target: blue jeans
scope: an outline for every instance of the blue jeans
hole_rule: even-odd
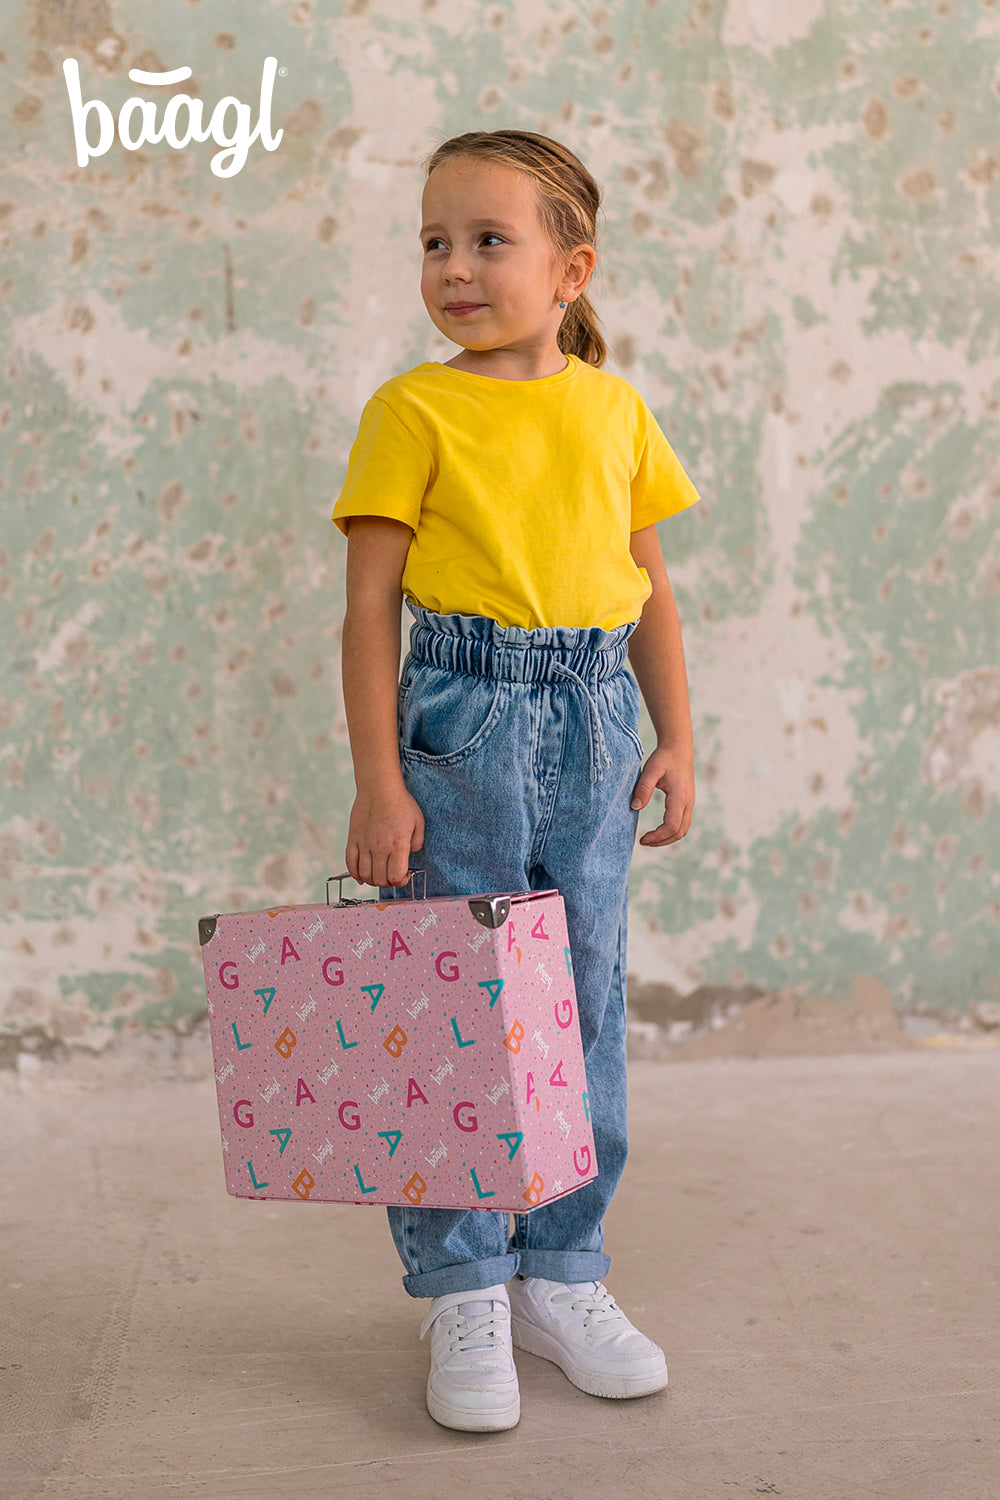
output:
[[[575,1192],[514,1218],[512,1235],[507,1213],[479,1209],[387,1208],[390,1229],[406,1272],[402,1286],[413,1297],[432,1297],[506,1282],[517,1272],[563,1281],[603,1280],[612,1263],[603,1250],[603,1218],[624,1168],[627,1153],[626,972],[628,877],[639,814],[629,806],[644,756],[639,734],[639,686],[626,666],[627,641],[638,621],[614,627],[505,627],[489,617],[434,613],[406,600],[415,619],[399,685],[397,726],[404,783],[425,817],[423,849],[411,853],[410,866],[425,871],[427,897],[557,888],[565,904],[599,1176]],[[380,901],[424,894],[418,877],[414,887],[379,887]]]

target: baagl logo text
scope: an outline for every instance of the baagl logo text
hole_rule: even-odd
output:
[[[265,150],[274,152],[283,137],[283,129],[272,134],[270,116],[273,84],[277,63],[276,57],[267,56],[263,68],[257,124],[251,132],[251,107],[230,94],[218,100],[207,127],[203,127],[203,102],[184,93],[174,94],[166,104],[161,125],[156,122],[157,102],[134,96],[124,102],[117,117],[118,138],[126,150],[136,151],[145,143],[165,142],[178,151],[193,141],[215,140],[223,148],[211,157],[211,170],[216,177],[227,178],[237,175],[245,164],[250,145],[259,137]],[[109,106],[101,99],[82,100],[78,61],[67,57],[62,63],[71,107],[78,166],[86,167],[92,157],[102,156],[111,148],[115,137],[115,119]],[[165,73],[131,69],[127,77],[135,84],[165,88],[184,81],[192,75],[192,68],[184,66]],[[91,111],[96,112],[99,129],[99,142],[92,146],[88,139],[88,119]],[[235,109],[236,123],[232,135],[225,134],[226,114]],[[184,135],[178,133],[179,118],[184,111]],[[132,122],[137,113],[139,118],[137,129]]]

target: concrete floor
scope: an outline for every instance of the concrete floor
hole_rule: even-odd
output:
[[[175,1069],[142,1061],[41,1066],[0,1080],[0,1129],[4,1146],[0,1373],[4,1389],[0,1492],[5,1497],[235,1497],[239,1500],[406,1496],[587,1500],[591,1496],[700,1500],[776,1495],[806,1500],[996,1500],[1000,1493],[998,1342],[1000,1049],[954,1048],[893,1053],[632,1063],[632,1157],[606,1223],[610,1289],[631,1317],[667,1351],[669,1390],[638,1401],[605,1402],[576,1391],[554,1365],[519,1353],[523,1414],[518,1428],[498,1435],[458,1434],[435,1425],[423,1405],[429,1346],[417,1340],[422,1303],[406,1297],[382,1208],[242,1202],[225,1196],[214,1086],[204,1058]]]

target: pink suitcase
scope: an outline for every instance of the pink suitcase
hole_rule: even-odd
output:
[[[327,902],[208,916],[199,921],[219,1107],[227,1192],[236,1197],[502,1210],[525,1213],[585,1185],[597,1172],[564,904],[557,890],[427,899],[365,900],[329,899],[330,882],[349,875],[327,879]]]

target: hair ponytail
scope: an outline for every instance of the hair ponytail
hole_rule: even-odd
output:
[[[470,157],[512,167],[530,177],[536,185],[538,213],[557,256],[567,256],[581,241],[596,247],[598,214],[602,195],[598,183],[570,149],[547,136],[512,128],[493,131],[473,131],[444,141],[425,160],[427,178],[439,164],[456,157]],[[599,330],[599,318],[586,292],[567,304],[557,336],[558,347],[565,354],[572,353],[586,363],[601,367],[609,350]]]

